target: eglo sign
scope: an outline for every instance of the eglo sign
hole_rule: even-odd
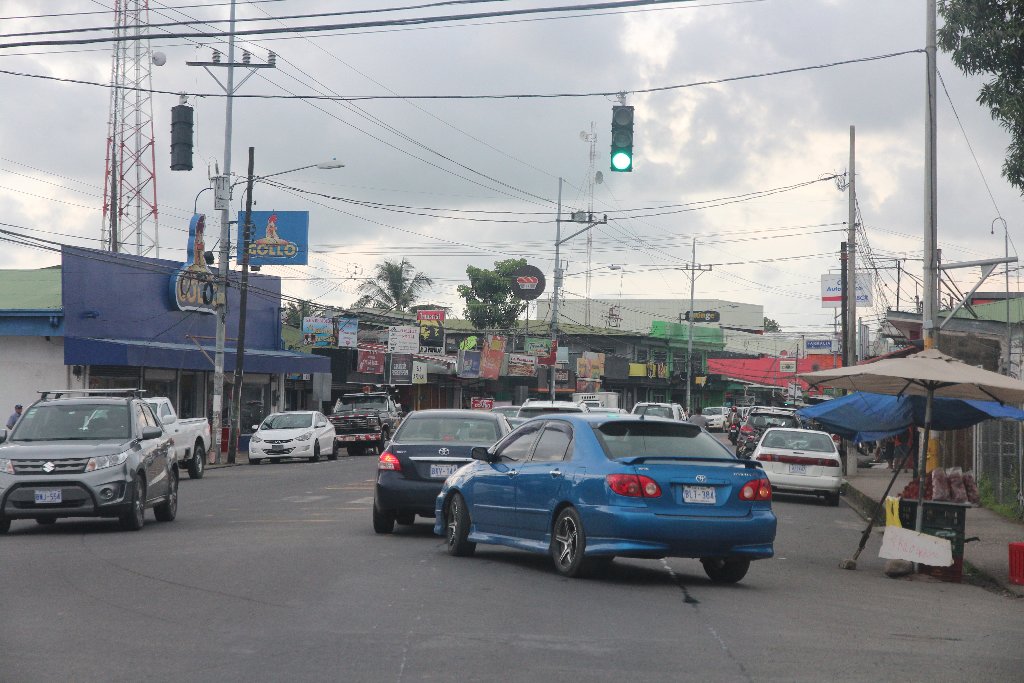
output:
[[[191,256],[191,260],[172,273],[170,283],[170,296],[179,310],[206,313],[214,313],[217,299],[218,287],[216,275],[209,268],[205,260],[205,214],[195,214],[190,221],[189,229],[188,252]]]

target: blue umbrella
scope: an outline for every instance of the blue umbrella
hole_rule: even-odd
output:
[[[862,392],[852,394],[801,409],[797,413],[802,419],[813,420],[823,425],[829,430],[855,442],[875,441],[904,431],[911,426],[925,426],[926,396],[914,395],[897,396]],[[932,430],[952,430],[965,428],[989,419],[1004,419],[1024,421],[1024,411],[994,402],[935,397],[932,409]]]

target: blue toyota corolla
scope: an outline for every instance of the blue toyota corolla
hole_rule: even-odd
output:
[[[477,543],[498,544],[538,553],[550,553],[558,572],[572,578],[612,560],[615,556],[645,558],[682,557],[699,558],[712,582],[732,583],[744,578],[751,560],[771,558],[776,530],[770,482],[758,463],[736,458],[729,450],[696,425],[657,418],[613,416],[602,414],[553,414],[528,421],[490,448],[474,448],[473,462],[448,477],[435,503],[435,533],[446,537],[448,552],[459,557],[473,554]]]

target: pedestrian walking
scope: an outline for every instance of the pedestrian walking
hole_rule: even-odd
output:
[[[7,420],[6,425],[6,429],[11,430],[21,417],[23,407],[22,404],[16,404],[14,407],[14,411]]]

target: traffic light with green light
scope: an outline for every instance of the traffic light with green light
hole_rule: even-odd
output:
[[[613,107],[611,139],[611,170],[615,172],[631,172],[633,168],[633,134],[634,110],[633,106],[618,105]]]

